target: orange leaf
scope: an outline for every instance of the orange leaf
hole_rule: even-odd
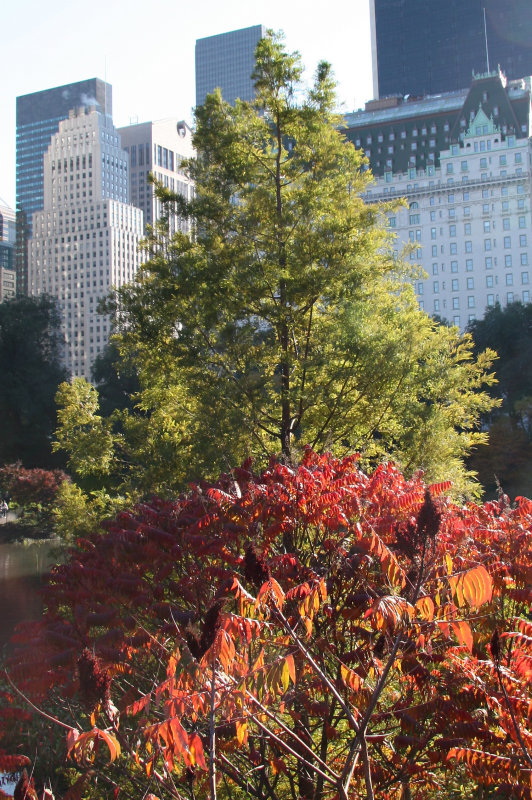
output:
[[[454,632],[460,644],[466,647],[471,653],[473,648],[473,638],[470,626],[466,622],[462,621],[460,622],[455,622],[451,623]]]

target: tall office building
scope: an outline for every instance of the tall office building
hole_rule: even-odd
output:
[[[81,376],[90,379],[92,363],[108,342],[110,330],[110,319],[98,313],[98,303],[112,288],[131,281],[140,263],[138,247],[144,228],[142,211],[128,203],[128,156],[121,146],[120,138],[109,115],[100,112],[96,107],[85,106],[70,111],[67,119],[60,122],[58,132],[53,135],[43,159],[43,209],[33,214],[32,223],[33,232],[29,249],[29,290],[32,295],[46,293],[57,298],[59,306],[65,343],[65,366],[72,376]]]
[[[14,265],[15,225],[15,212],[0,197],[0,302],[15,295],[16,291],[16,276]]]
[[[237,98],[250,102],[254,97],[254,86],[251,77],[255,63],[254,53],[259,40],[265,36],[266,29],[262,24],[196,40],[195,58],[196,76],[196,106],[202,105],[207,95],[217,88],[221,88],[223,98],[232,105]]]
[[[472,319],[482,317],[486,309],[498,302],[503,306],[515,300],[530,302],[532,275],[532,78],[507,81],[500,71],[474,76],[469,89],[416,100],[392,99],[368,102],[365,110],[347,116],[347,136],[356,146],[364,149],[376,178],[364,197],[368,203],[407,198],[407,205],[389,213],[388,225],[396,235],[396,254],[407,248],[406,258],[423,269],[414,283],[419,305],[432,315],[437,315],[464,329]]]
[[[482,73],[496,70],[499,66],[510,80],[532,74],[532,3],[528,0],[513,0],[509,3],[498,0],[370,0],[370,8],[372,35],[374,97],[435,94],[469,87],[473,72]]]
[[[111,116],[112,112],[112,87],[101,80],[94,78],[18,97],[16,103],[16,190],[17,224],[16,264],[18,292],[26,294],[28,289],[28,240],[31,235],[32,225],[32,215],[43,208],[44,189],[43,170],[43,157],[48,148],[53,135],[58,131],[60,122],[67,118],[71,109],[81,107],[92,106]]]
[[[190,200],[193,185],[183,173],[182,161],[193,156],[192,131],[185,121],[174,119],[165,119],[153,122],[148,122],[126,126],[118,129],[124,150],[129,153],[130,179],[130,199],[132,204],[143,210],[145,224],[153,225],[160,217],[162,212],[160,201],[154,195],[153,186],[146,181],[150,172],[164,186]],[[188,222],[171,217],[169,221],[170,233],[174,233],[177,226],[184,232],[189,229]]]

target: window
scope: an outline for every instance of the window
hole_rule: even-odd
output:
[[[502,166],[506,166],[507,164],[507,158],[505,154],[503,154],[499,156],[499,165]]]
[[[450,254],[453,255],[457,254],[457,244],[456,242],[452,242],[451,244],[450,242]]]
[[[503,243],[504,248],[506,249],[510,249],[511,247],[511,237],[509,236],[504,236]]]
[[[435,312],[439,312],[440,310],[440,303],[438,299],[435,299],[434,302],[434,310]]]
[[[409,217],[409,224],[413,225],[416,224],[420,224],[420,214],[411,214]]]
[[[393,216],[388,218],[388,225],[389,227],[394,228],[396,227],[396,217]]]
[[[452,291],[456,291],[455,292],[459,291],[459,283],[458,279],[453,279],[452,282]]]
[[[449,217],[450,219],[454,219],[455,217],[455,208],[450,208],[449,211]]]
[[[439,281],[433,281],[433,292],[434,294],[439,293]]]
[[[502,201],[502,208],[503,212],[505,211],[509,211],[509,203],[507,200],[503,200],[505,201]]]
[[[450,193],[452,194],[448,194],[448,203],[452,203],[451,204],[455,202],[455,197],[454,193]]]
[[[473,260],[471,259],[466,259],[466,271],[470,272],[473,271]]]
[[[528,253],[521,253],[520,258],[520,262],[522,266],[527,266],[528,264]]]
[[[468,277],[466,282],[467,288],[468,289],[473,289],[474,287],[474,281],[473,277]]]
[[[446,173],[448,174],[452,174],[453,172],[453,164],[451,163],[447,163],[446,168]]]
[[[527,235],[525,234],[521,234],[519,237],[519,241],[520,247],[526,247],[527,245]]]
[[[530,292],[527,290],[526,290],[522,292],[523,303],[529,303],[530,301]]]
[[[434,227],[432,228],[431,229],[431,239],[434,240],[436,239],[437,231],[438,230]]]
[[[481,159],[480,157],[480,168],[482,169],[486,169],[487,167],[487,159],[486,157],[482,157]]]
[[[510,230],[510,218],[503,218],[503,230]]]
[[[494,282],[493,275],[487,275],[486,278],[486,286],[487,288],[491,288],[494,286]]]
[[[416,287],[417,294],[423,294],[424,286],[423,282],[421,281],[417,283],[417,289]]]
[[[514,160],[515,163],[522,163],[522,154],[520,153],[515,153]]]
[[[489,197],[489,193],[488,189],[483,189],[482,192],[482,196],[485,200],[486,199]]]
[[[464,206],[463,210],[464,216],[470,216],[471,212],[471,211],[469,206]]]
[[[467,253],[471,253],[472,251],[472,241],[468,240],[466,241],[465,242],[465,252]]]
[[[494,306],[494,295],[492,294],[488,294],[487,297],[487,304],[489,307]]]
[[[521,283],[524,284],[528,284],[529,282],[529,275],[528,271],[521,273]]]
[[[486,257],[485,260],[485,268],[487,269],[491,269],[493,265],[493,261],[491,257]]]
[[[459,298],[457,297],[453,297],[452,300],[452,307],[454,310],[458,310],[460,306],[459,305]]]
[[[433,245],[432,248],[432,257],[437,257],[438,253],[437,245]]]
[[[513,274],[511,273],[506,273],[505,278],[505,282],[507,286],[512,286],[513,284]]]
[[[430,210],[430,219],[431,221],[435,221],[436,217],[436,213],[433,209],[431,212]]]
[[[526,226],[526,221],[525,216],[519,216],[518,219],[518,227],[521,228],[525,228]]]
[[[438,265],[437,263],[433,263],[432,266],[432,273],[433,275],[437,275],[438,273]]]
[[[505,267],[511,267],[512,265],[512,256],[511,254],[507,254],[506,256],[505,254]]]
[[[489,220],[485,220],[483,224],[485,234],[490,232],[490,222]]]
[[[467,300],[467,304],[468,308],[474,308],[475,306],[475,300],[474,296],[468,296]]]
[[[468,171],[468,162],[466,161],[462,161],[461,164],[461,171],[464,172]]]
[[[456,224],[455,226],[454,224],[449,226],[449,236],[454,237],[456,236]]]
[[[485,239],[484,242],[484,250],[486,251],[490,251],[492,246],[491,239]]]
[[[465,235],[471,235],[471,223],[465,223],[464,227],[464,231]]]
[[[507,295],[507,303],[509,304],[513,302],[514,300],[514,296],[513,292],[508,292]]]

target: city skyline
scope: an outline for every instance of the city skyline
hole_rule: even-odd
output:
[[[4,28],[13,32],[3,41],[4,73],[0,88],[0,103],[3,110],[3,124],[0,128],[0,195],[10,205],[15,206],[15,97],[70,83],[96,77],[113,85],[114,122],[117,127],[172,117],[183,119],[190,125],[195,100],[194,51],[197,39],[262,23],[271,28],[284,31],[287,49],[300,51],[310,80],[320,59],[331,61],[339,84],[338,93],[345,112],[361,107],[372,94],[369,1],[364,0],[348,3],[344,0],[334,0],[325,19],[309,16],[307,7],[297,3],[287,6],[280,2],[245,4],[231,0],[222,7],[209,0],[203,4],[201,15],[194,9],[180,9],[178,14],[169,0],[155,0],[147,12],[145,4],[133,0],[126,15],[122,5],[95,0],[88,16],[86,7],[76,3],[69,7],[68,16],[60,0],[53,0],[46,8],[32,0],[23,0],[18,4],[10,4],[3,14]],[[4,66],[10,62],[17,67],[9,71]]]

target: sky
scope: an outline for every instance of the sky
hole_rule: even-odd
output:
[[[332,64],[338,84],[339,109],[349,111],[362,107],[372,94],[369,0],[267,0],[126,0],[19,0],[5,3],[2,9],[2,65],[0,81],[0,198],[15,208],[15,136],[17,96],[95,77],[106,79],[113,86],[113,119],[116,126],[173,117],[191,122],[195,96],[194,51],[196,39],[258,24],[284,32],[287,49],[300,51],[309,81],[319,61],[326,60]]]

